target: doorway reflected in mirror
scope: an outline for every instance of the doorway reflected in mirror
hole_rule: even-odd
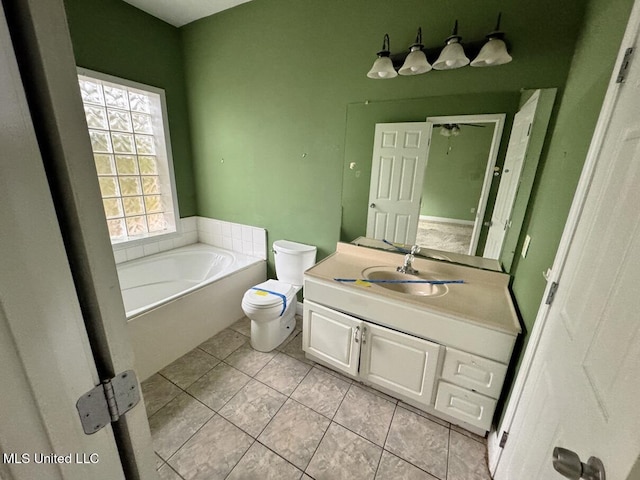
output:
[[[419,220],[416,244],[421,246],[432,249],[464,254],[468,253],[471,242],[473,230],[473,224],[468,225],[456,223],[439,222],[422,218]]]

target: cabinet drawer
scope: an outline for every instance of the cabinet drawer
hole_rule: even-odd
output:
[[[447,347],[442,374],[442,379],[460,386],[470,389],[497,399],[500,394],[504,381],[507,369],[506,365],[481,357]]]
[[[487,431],[490,429],[492,419],[496,406],[497,400],[485,396],[445,382],[439,382],[435,405],[435,409],[446,414]]]

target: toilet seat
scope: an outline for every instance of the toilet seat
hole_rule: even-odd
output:
[[[242,304],[254,310],[259,310],[274,309],[274,307],[279,307],[283,313],[286,308],[294,297],[296,293],[296,289],[291,285],[275,280],[269,280],[259,284],[246,291],[243,297]]]

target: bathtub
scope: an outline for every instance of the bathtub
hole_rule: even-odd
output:
[[[133,346],[136,370],[140,380],[144,380],[242,317],[241,299],[245,291],[254,285],[266,280],[266,262],[261,259],[198,243],[116,265],[127,318],[127,327]]]

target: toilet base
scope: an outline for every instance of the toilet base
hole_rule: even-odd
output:
[[[283,315],[273,320],[257,322],[251,319],[251,345],[253,349],[263,352],[270,352],[284,342],[285,339],[294,331],[296,323],[295,317],[296,307],[296,302],[291,302]]]

